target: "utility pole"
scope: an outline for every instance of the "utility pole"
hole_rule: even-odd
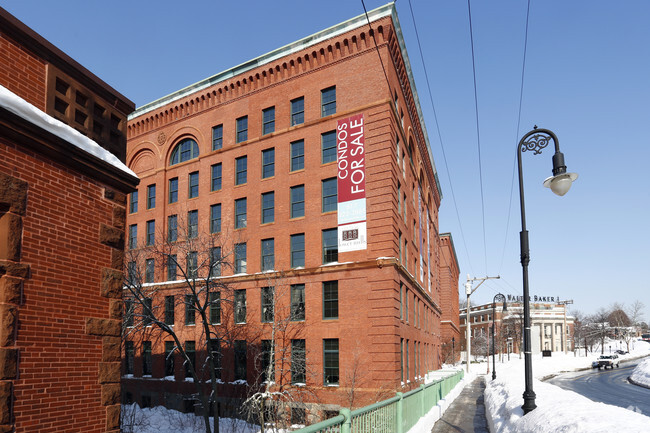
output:
[[[468,374],[470,370],[471,337],[470,326],[470,297],[478,288],[485,281],[489,279],[499,279],[500,276],[493,277],[471,278],[468,273],[466,282],[465,287],[467,299],[466,310],[466,368]],[[476,281],[480,281],[476,287],[472,289],[472,283]]]
[[[564,334],[563,338],[564,346],[564,351],[565,355],[567,354],[568,338],[568,332],[566,320],[566,309],[568,304],[573,304],[573,300],[566,300],[562,301],[558,301],[558,304],[563,304],[564,308],[564,323],[563,328]]]

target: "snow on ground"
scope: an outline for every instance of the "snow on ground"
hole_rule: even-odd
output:
[[[631,376],[631,381],[637,384],[645,386],[650,388],[650,359],[646,359],[637,365],[633,372]]]
[[[550,358],[544,358],[539,355],[533,355],[533,389],[536,394],[536,409],[524,417],[522,411],[524,384],[524,360],[511,355],[511,361],[501,364],[497,362],[497,380],[491,380],[491,374],[486,377],[485,404],[488,423],[492,432],[507,433],[596,432],[624,431],[629,432],[644,432],[649,430],[650,417],[621,408],[592,401],[578,394],[540,381],[541,378],[560,373],[590,368],[592,361],[596,360],[599,354],[595,353],[586,356],[576,356],[572,353],[554,352]],[[637,340],[631,353],[619,356],[622,361],[643,356],[650,356],[650,344]],[[487,368],[483,363],[482,368]]]

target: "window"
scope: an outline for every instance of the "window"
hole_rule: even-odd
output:
[[[185,295],[185,325],[195,325],[195,301],[196,299],[194,295]]]
[[[221,379],[221,369],[222,371],[221,363],[222,357],[220,344],[219,340],[213,339],[209,341],[209,348],[212,354],[214,361],[214,369],[216,379]]]
[[[191,251],[187,254],[186,263],[186,269],[187,277],[192,279],[197,278],[198,270],[198,259],[196,251]]]
[[[125,326],[130,327],[134,326],[134,316],[135,306],[134,301],[130,300],[125,300],[125,309],[124,318]]]
[[[291,126],[292,126],[304,123],[304,97],[300,97],[293,100],[291,100]]]
[[[323,164],[331,162],[335,162],[337,159],[336,131],[331,131],[321,134],[321,158]]]
[[[270,239],[263,239],[261,242],[261,271],[269,271],[274,269],[274,239],[272,238]]]
[[[236,166],[235,185],[239,185],[247,183],[247,156],[243,156],[235,159],[235,163],[236,161]]]
[[[407,288],[405,292],[404,304],[405,310],[404,308],[405,314],[405,321],[408,322],[409,320],[408,308],[408,304],[409,292]]]
[[[156,189],[156,185],[154,183],[153,185],[149,185],[147,188],[147,209],[151,209],[155,208]]]
[[[168,231],[167,236],[168,242],[175,242],[177,239],[177,215],[169,215],[168,218]]]
[[[247,250],[246,243],[239,243],[235,245],[235,274],[246,273],[246,266],[247,268],[246,258]]]
[[[274,375],[275,365],[274,354],[271,340],[262,340],[261,343],[261,362],[260,362],[262,381],[274,380]]]
[[[178,201],[178,179],[176,176],[175,178],[169,179],[169,188],[168,201],[170,204]]]
[[[199,189],[199,174],[198,172],[194,172],[189,174],[189,183],[188,198],[194,198],[198,197]]]
[[[142,375],[152,375],[152,352],[151,341],[142,341]]]
[[[235,199],[235,229],[245,228],[247,224],[247,199],[245,198]]]
[[[402,207],[401,198],[401,185],[399,181],[397,184],[398,206],[398,215],[402,216],[401,215],[401,205]]]
[[[304,384],[306,377],[306,362],[305,339],[293,339],[291,342],[291,383],[294,384],[300,383]]]
[[[262,150],[262,178],[268,178],[274,176],[275,151],[276,150],[273,148]]]
[[[190,238],[196,238],[198,235],[198,210],[193,210],[188,212],[188,224],[187,237]]]
[[[300,321],[305,320],[305,284],[295,284],[291,285],[290,292],[290,299],[291,303],[290,310],[290,319],[293,321]]]
[[[220,246],[216,247],[210,247],[210,269],[209,276],[212,278],[221,276],[221,270],[222,256],[221,247]]]
[[[409,342],[410,341],[406,340],[405,355],[406,375],[406,380],[408,384],[409,381],[410,374],[409,371]]]
[[[174,341],[165,341],[165,376],[167,377],[174,376],[174,353],[173,355],[175,345]]]
[[[324,339],[323,343],[324,359],[323,357],[324,371],[324,385],[338,385],[339,381],[339,339]]]
[[[154,258],[150,258],[145,260],[145,282],[148,283],[153,283],[154,281]]]
[[[291,424],[294,425],[305,425],[306,423],[306,409],[303,407],[292,407],[291,410]]]
[[[400,282],[399,295],[400,316],[400,319],[403,319],[403,283]]]
[[[398,246],[399,252],[398,250],[399,261],[401,264],[402,260],[402,234],[400,230],[398,233]]]
[[[235,380],[246,380],[247,366],[247,355],[246,340],[235,340],[234,345],[234,358],[235,364],[234,366]]]
[[[219,191],[221,188],[221,163],[210,166],[210,191]]]
[[[217,125],[212,128],[212,151],[217,150],[222,148],[223,142],[223,125],[221,124]]]
[[[274,132],[275,128],[275,107],[269,107],[262,111],[263,116],[262,134],[265,135]]]
[[[236,144],[248,140],[247,134],[248,130],[248,119],[246,115],[237,119],[236,120]]]
[[[134,342],[126,340],[125,345],[125,374],[134,374],[134,352],[135,354],[134,346]]]
[[[215,292],[211,292],[209,296],[210,304],[209,310],[210,324],[221,324],[221,318],[220,291]]]
[[[291,152],[291,156],[290,171],[294,171],[304,169],[304,140],[301,140],[290,143]]]
[[[262,287],[261,292],[261,322],[273,322],[274,318],[274,295],[275,287]]]
[[[336,88],[337,87],[334,86],[321,90],[321,118],[336,113]]]
[[[195,363],[195,356],[196,350],[195,341],[185,341],[185,350],[186,354],[190,361],[184,363],[184,370],[185,378],[189,378],[192,377],[191,371],[194,369]]]
[[[134,213],[138,211],[138,190],[131,192],[130,196],[129,213]]]
[[[198,145],[195,140],[188,138],[178,143],[174,149],[171,154],[170,161],[170,165],[174,165],[180,163],[199,157],[199,152]]]
[[[304,192],[304,185],[299,185],[291,187],[290,192],[290,218],[304,217],[305,213]]]
[[[305,239],[304,232],[300,234],[295,234],[291,235],[290,240],[291,267],[293,268],[305,266]]]
[[[234,291],[234,319],[236,324],[246,323],[246,289],[239,289]]]
[[[262,194],[262,208],[261,223],[265,224],[274,222],[274,192],[267,192]]]
[[[128,276],[127,274],[129,284],[137,284],[139,281],[139,274],[137,266],[135,261],[130,261],[127,266],[127,270]]]
[[[137,224],[133,224],[129,226],[129,236],[128,245],[129,249],[136,249],[137,247]]]
[[[155,239],[155,220],[151,220],[146,222],[146,245],[149,246],[154,245]]]
[[[323,283],[323,319],[334,319],[338,318],[338,281],[327,281]]]
[[[165,302],[164,306],[165,306],[164,318],[165,324],[170,325],[174,325],[175,319],[174,308],[175,310],[175,298],[172,294],[168,296],[165,296]]]
[[[322,231],[322,240],[323,264],[331,263],[338,261],[338,231],[336,227],[331,229],[327,229]]]
[[[221,230],[221,204],[215,204],[210,206],[210,233],[219,233]]]

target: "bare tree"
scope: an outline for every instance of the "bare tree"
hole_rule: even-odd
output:
[[[604,353],[605,343],[605,339],[609,336],[610,327],[609,320],[610,312],[603,308],[601,308],[588,318],[590,332],[593,336],[600,340],[601,350],[601,354]]]
[[[632,326],[639,326],[643,322],[644,318],[644,313],[645,307],[644,303],[639,300],[635,300],[627,310],[627,313],[630,320]]]

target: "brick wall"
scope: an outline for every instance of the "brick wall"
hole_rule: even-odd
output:
[[[11,39],[6,38],[4,34],[0,33],[0,72],[0,84],[38,108],[45,111],[46,66],[44,62],[35,56]]]

